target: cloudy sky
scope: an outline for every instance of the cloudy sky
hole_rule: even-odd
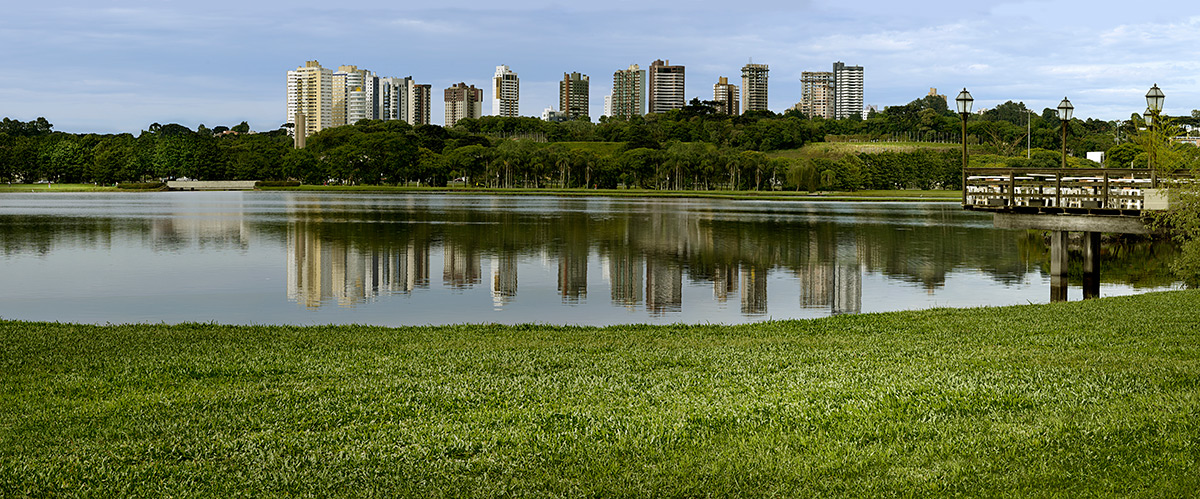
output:
[[[521,115],[539,115],[547,106],[557,106],[557,83],[565,72],[578,71],[591,76],[591,115],[599,116],[615,70],[661,58],[686,66],[687,96],[708,99],[719,75],[740,83],[740,67],[750,60],[770,66],[770,108],[780,113],[799,100],[801,71],[828,71],[835,60],[865,67],[865,103],[882,107],[907,103],[934,88],[951,97],[967,86],[980,108],[1014,100],[1039,110],[1069,96],[1079,118],[1122,119],[1145,108],[1144,93],[1155,82],[1165,91],[1168,114],[1184,114],[1200,107],[1200,7],[1191,2],[959,1],[928,0],[923,2],[802,0],[716,1],[611,0],[604,2],[568,2],[559,0],[314,2],[305,0],[228,2],[96,0],[10,2],[0,19],[0,115],[26,121],[43,115],[62,132],[136,133],[154,122],[211,127],[248,121],[255,130],[273,130],[285,121],[285,73],[314,59],[331,68],[350,63],[385,76],[411,76],[434,87],[433,122],[442,123],[441,90],[460,81],[485,89],[484,113],[491,113],[490,79],[497,65],[506,64],[519,74]]]

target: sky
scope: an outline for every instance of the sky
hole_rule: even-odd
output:
[[[443,124],[442,90],[459,81],[484,89],[484,115],[491,114],[491,79],[497,65],[506,64],[520,76],[520,114],[538,117],[546,107],[558,107],[558,82],[566,71],[590,75],[591,115],[599,117],[615,71],[661,59],[686,67],[686,98],[710,99],[718,76],[740,85],[740,67],[751,61],[769,66],[769,108],[781,113],[799,101],[802,71],[829,71],[836,60],[864,67],[864,102],[882,109],[924,97],[932,87],[952,99],[964,87],[975,97],[975,111],[1012,100],[1039,111],[1069,97],[1079,118],[1124,119],[1145,109],[1145,93],[1155,83],[1164,90],[1166,114],[1187,114],[1200,106],[1200,6],[1190,2],[958,1],[929,0],[920,2],[800,0],[718,1],[610,0],[604,3],[531,0],[429,2],[360,0],[355,2],[267,1],[228,2],[96,0],[57,0],[53,2],[10,2],[0,19],[0,116],[25,121],[45,116],[59,131],[78,133],[139,133],[153,123],[216,127],[248,122],[253,130],[274,130],[286,120],[286,72],[313,60],[333,69],[352,64],[382,76],[410,77],[433,86],[432,122]]]

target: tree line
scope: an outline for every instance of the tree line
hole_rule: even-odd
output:
[[[793,109],[781,114],[760,110],[736,116],[717,114],[708,103],[694,100],[682,109],[642,117],[548,122],[533,118],[487,117],[461,120],[453,127],[408,124],[400,121],[368,121],[324,130],[310,137],[304,149],[293,149],[288,123],[273,131],[253,133],[245,122],[233,127],[191,128],[176,124],[153,124],[141,133],[100,135],[58,133],[43,117],[26,123],[6,118],[0,124],[0,182],[112,183],[176,178],[246,180],[296,180],[310,184],[326,183],[498,187],[614,188],[619,186],[654,189],[831,190],[914,188],[959,188],[961,153],[949,147],[914,150],[852,153],[800,158],[782,158],[772,152],[797,149],[812,142],[875,142],[896,140],[960,143],[961,123],[944,98],[929,96],[867,116],[835,120],[807,117]],[[1022,104],[1009,102],[969,118],[968,141],[982,160],[1020,166],[1057,166],[1062,141],[1054,109],[1033,113]],[[1067,149],[1077,155],[1090,150],[1110,151],[1114,166],[1137,165],[1141,149],[1135,140],[1137,123],[1073,119],[1068,125]],[[1038,152],[1024,159],[1022,144]]]

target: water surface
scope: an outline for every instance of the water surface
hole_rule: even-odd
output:
[[[990,214],[962,211],[957,203],[864,203],[605,198],[517,197],[432,194],[357,194],[276,192],[0,194],[0,317],[8,319],[106,323],[190,321],[243,324],[360,324],[537,323],[604,325],[626,323],[734,323],[892,310],[1041,303],[1049,300],[1048,249],[1039,233],[993,229]],[[1162,245],[1139,241],[1110,248],[1103,272],[1102,297],[1175,287],[1164,268],[1171,252]],[[1081,299],[1081,290],[1073,286],[1069,299]]]

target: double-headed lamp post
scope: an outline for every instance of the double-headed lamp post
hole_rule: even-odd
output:
[[[1067,126],[1072,117],[1074,107],[1068,99],[1065,96],[1064,98],[1057,107],[1058,113],[1062,128],[1062,168],[1067,168],[1066,151]]]
[[[1146,117],[1147,125],[1149,129],[1151,138],[1157,140],[1154,136],[1156,122],[1159,121],[1159,116],[1162,110],[1165,99],[1165,95],[1159,87],[1155,83],[1146,95],[1147,106]],[[1155,168],[1155,158],[1154,147],[1151,147],[1148,153],[1149,169]]]
[[[966,206],[967,196],[967,170],[968,162],[966,125],[968,116],[971,111],[973,99],[969,92],[964,88],[956,98],[957,109],[961,117],[962,123],[962,142],[963,148],[962,173],[963,205]]]

